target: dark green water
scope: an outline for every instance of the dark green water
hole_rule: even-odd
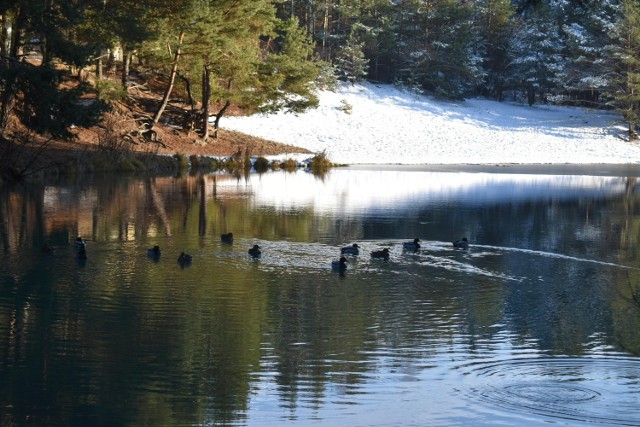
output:
[[[63,185],[0,188],[0,426],[70,426],[333,425],[337,426],[460,425],[640,425],[640,381],[640,194],[634,177],[567,175],[466,173],[395,170],[338,169],[319,179],[305,172],[277,172],[238,179],[230,176],[139,179],[86,179]],[[361,254],[348,257],[347,273],[332,272],[331,261],[339,257],[339,247],[358,242]],[[78,260],[73,242],[78,234],[86,239],[88,260]],[[454,250],[450,241],[467,236],[472,244],[467,251]],[[422,238],[419,252],[403,251],[401,242]],[[390,247],[390,260],[371,259],[368,252]],[[194,255],[191,265],[180,266],[176,259],[181,250]],[[219,235],[230,230],[235,234],[234,245],[220,243]],[[147,256],[147,248],[157,244],[163,249],[159,260]],[[264,254],[256,260],[246,253],[253,244],[259,244]],[[39,250],[45,242],[57,248],[51,255]]]

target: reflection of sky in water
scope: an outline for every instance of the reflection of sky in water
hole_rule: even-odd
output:
[[[153,401],[161,394],[174,401],[195,402],[175,409],[173,424],[213,424],[219,411],[229,423],[268,426],[307,425],[640,425],[636,303],[630,285],[635,285],[637,259],[633,245],[620,251],[615,242],[621,241],[618,213],[627,207],[605,203],[590,210],[575,209],[576,201],[624,195],[626,178],[563,175],[468,173],[347,169],[336,169],[321,180],[304,171],[254,174],[246,179],[217,175],[216,193],[236,203],[214,200],[202,207],[197,177],[166,178],[119,187],[49,187],[45,192],[44,214],[89,237],[90,260],[79,269],[71,247],[63,247],[52,257],[18,256],[18,262],[0,262],[0,278],[8,279],[0,309],[16,318],[16,331],[39,348],[48,342],[54,351],[5,367],[7,376],[18,378],[20,363],[33,373],[54,357],[50,375],[60,393],[49,395],[39,388],[50,380],[21,386],[7,406],[41,394],[44,414],[63,398],[72,403],[77,388],[85,389],[85,371],[93,378],[114,378],[113,354],[125,354],[117,360],[123,391]],[[121,404],[102,394],[95,407],[82,402],[53,412],[52,419],[101,415]],[[344,276],[331,271],[330,264],[351,236],[364,236],[364,229],[371,234],[359,240],[362,254],[348,257],[349,267]],[[448,208],[531,202],[539,206],[499,210],[475,221],[479,209],[470,209],[453,219]],[[23,241],[37,241],[41,217],[14,227],[16,251],[26,251]],[[469,251],[457,251],[444,239],[459,223],[475,238]],[[433,209],[446,205],[433,227],[401,217],[412,208]],[[401,235],[422,229],[427,238],[419,252],[402,251]],[[219,244],[217,226],[227,226],[225,214],[239,227],[235,246]],[[68,334],[56,331],[87,319],[101,319],[89,333]],[[202,366],[226,366],[230,368],[207,372],[205,383],[231,386],[194,388],[185,378],[202,378]],[[110,350],[80,361],[72,356],[104,342]],[[182,270],[176,262],[177,253],[186,247],[195,257],[192,265]],[[130,425],[144,424],[156,406],[131,413]],[[163,257],[156,262],[146,257],[146,248],[158,242],[163,246]],[[300,208],[332,218],[318,222],[307,213],[298,222],[290,220]],[[369,251],[390,246],[389,261],[371,259]],[[225,409],[228,401],[245,396],[237,390],[250,390],[241,409]],[[45,293],[65,303],[56,308],[33,287],[48,283]],[[246,250],[254,243],[264,248],[261,259],[250,259]],[[52,333],[28,319],[52,318]],[[201,419],[193,405],[213,407],[210,418]],[[340,216],[372,216],[342,227]],[[254,215],[253,210],[292,210],[281,215]],[[549,200],[569,201],[569,208],[549,209]],[[197,235],[200,218],[211,224],[206,236]],[[15,340],[0,341],[0,353],[9,354]],[[372,215],[385,215],[400,225],[387,226]],[[173,234],[152,228],[158,223],[173,225]],[[289,238],[293,227],[300,227],[302,237]],[[127,330],[133,331],[134,341],[120,339]],[[82,375],[64,375],[79,366]],[[207,177],[207,191],[212,191],[213,177]]]
[[[614,177],[567,175],[466,173],[411,171],[365,170],[335,169],[321,179],[303,171],[291,174],[279,172],[251,176],[246,184],[253,191],[255,204],[284,209],[314,207],[316,211],[344,212],[373,211],[383,208],[387,211],[397,206],[397,210],[404,211],[413,206],[425,207],[449,202],[466,205],[494,204],[504,202],[522,202],[543,199],[576,199],[582,197],[602,197],[625,192],[626,177]],[[218,190],[224,193],[224,187],[230,184],[237,188],[238,182],[219,182]]]

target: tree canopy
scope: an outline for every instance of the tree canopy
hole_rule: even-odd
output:
[[[76,71],[95,63],[97,79],[102,78],[103,61],[115,71],[116,52],[120,57],[122,84],[126,87],[130,61],[137,57],[136,66],[169,77],[163,105],[167,103],[176,80],[187,84],[190,97],[200,100],[200,129],[206,139],[209,116],[216,116],[215,127],[231,103],[255,111],[298,111],[315,106],[316,83],[325,70],[334,70],[339,78],[350,81],[364,79],[404,85],[435,96],[454,99],[481,95],[500,100],[511,99],[532,104],[551,102],[621,110],[632,135],[638,122],[637,77],[638,71],[637,2],[629,0],[596,0],[584,3],[567,0],[479,0],[471,2],[456,0],[283,0],[141,0],[134,2],[119,0],[1,0],[0,7],[2,18],[0,76],[0,120],[5,124],[10,111],[15,111],[23,122],[43,132],[51,127],[59,136],[70,122],[95,120],[89,112],[73,119],[62,117],[72,110],[62,106],[91,88],[81,84],[72,93],[61,88],[65,65]],[[42,57],[39,63],[27,60],[34,51]],[[160,119],[164,106],[160,106],[152,125]],[[47,96],[32,97],[34,90]],[[24,104],[13,104],[17,96]]]

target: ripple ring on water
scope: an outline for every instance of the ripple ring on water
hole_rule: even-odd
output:
[[[599,398],[600,392],[583,387],[572,385],[553,383],[547,383],[545,384],[514,384],[503,388],[502,393],[515,398],[524,399],[540,403],[557,404],[560,402],[565,403],[578,403],[593,400]]]
[[[467,380],[472,381],[475,385],[468,389],[468,397],[492,406],[512,411],[525,412],[551,418],[564,419],[598,424],[615,425],[640,425],[640,414],[637,410],[637,405],[640,398],[640,360],[626,357],[605,357],[601,358],[526,358],[486,362],[475,362],[461,367]]]

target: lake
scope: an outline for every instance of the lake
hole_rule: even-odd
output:
[[[363,166],[334,169],[322,177],[307,172],[140,178],[85,177],[72,182],[0,187],[0,426],[298,426],[611,425],[640,425],[640,171],[602,172],[529,170],[497,167],[473,169]],[[340,247],[358,243],[361,253],[347,256],[347,271],[333,272],[330,263],[340,257]],[[87,259],[78,259],[74,241],[79,235],[86,240]],[[470,241],[468,250],[455,249],[451,242],[465,236]],[[369,252],[389,248],[389,259],[374,259]],[[419,250],[404,250],[402,242],[421,239]],[[180,265],[176,259],[183,250],[193,256],[192,262]],[[233,231],[234,244],[221,243],[220,234]],[[256,259],[246,252],[256,243],[263,253]],[[149,256],[146,250],[158,244],[161,256]],[[51,254],[40,251],[45,243],[55,248]]]

